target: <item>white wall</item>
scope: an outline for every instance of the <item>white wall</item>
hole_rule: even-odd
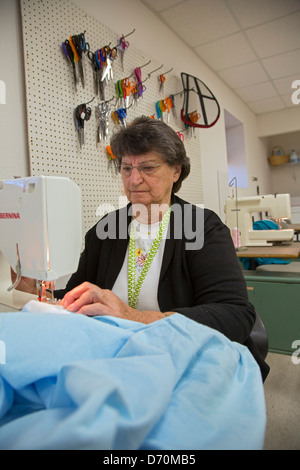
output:
[[[256,117],[224,83],[166,27],[138,0],[84,0],[72,0],[75,4],[119,34],[126,34],[135,28],[135,33],[128,38],[130,43],[166,67],[173,67],[173,73],[177,73],[179,78],[182,71],[200,78],[207,84],[219,101],[222,111],[220,119],[212,129],[197,130],[200,134],[200,153],[202,161],[205,205],[219,213],[218,184],[217,172],[227,173],[226,141],[223,109],[225,108],[233,115],[242,122],[244,126],[249,185],[247,189],[241,189],[240,195],[256,194],[256,184],[251,181],[252,176],[259,177],[260,193],[271,192],[270,171],[267,161],[268,150],[265,139],[258,138],[257,123]],[[5,44],[1,43],[1,60],[0,79],[5,80],[7,87],[7,105],[0,105],[1,118],[0,135],[1,146],[0,165],[0,177],[10,177],[16,174],[23,176],[28,174],[28,163],[26,137],[23,63],[21,55],[21,28],[19,20],[18,0],[0,0],[0,24],[2,35],[6,39]]]
[[[300,154],[300,103],[295,105],[282,111],[259,115],[257,118],[259,136],[268,136],[267,140],[268,144],[268,155],[271,155],[273,146],[281,146],[288,155],[293,148]],[[288,193],[293,197],[300,198],[300,164],[290,166],[286,165],[269,168],[271,188],[271,192],[284,193]]]
[[[300,163],[296,164],[270,167],[270,176],[272,192],[285,193],[289,193],[293,197],[300,197]],[[293,148],[300,156],[300,131],[297,132],[291,132],[274,136],[272,136],[268,139],[269,143],[269,154],[271,154],[273,147],[281,146],[286,155],[290,153]],[[300,118],[297,122],[300,123]]]
[[[240,187],[248,187],[248,176],[245,151],[244,129],[242,124],[232,127],[226,129],[226,142],[228,157],[228,175],[230,180],[234,177],[236,177]]]
[[[264,114],[258,115],[257,120],[258,136],[274,136],[274,135],[292,132],[300,130],[300,103],[287,109],[271,113]]]
[[[6,86],[6,104],[0,104],[0,179],[7,179],[17,176],[28,176],[29,172],[27,142],[25,94],[24,75],[23,57],[21,33],[21,25],[18,0],[0,0],[0,29],[1,33],[0,50],[0,80],[4,81]]]

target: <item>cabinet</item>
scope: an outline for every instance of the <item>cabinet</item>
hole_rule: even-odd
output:
[[[250,302],[254,305],[264,324],[268,335],[269,347],[269,351],[272,352],[291,355],[294,351],[291,344],[296,340],[300,340],[300,274],[294,273],[276,273],[266,272],[262,273],[256,272],[251,273],[244,271],[244,275],[246,282]]]

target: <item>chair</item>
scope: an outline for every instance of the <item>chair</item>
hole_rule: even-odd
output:
[[[256,310],[256,320],[254,325],[250,336],[255,344],[263,360],[264,359],[265,359],[268,353],[268,335],[264,325],[259,315]]]

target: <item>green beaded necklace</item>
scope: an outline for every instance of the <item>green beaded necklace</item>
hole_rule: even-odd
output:
[[[135,257],[136,247],[134,232],[134,227],[132,222],[131,225],[130,238],[129,245],[128,277],[128,305],[133,308],[136,308],[137,303],[139,294],[143,283],[146,276],[149,270],[151,264],[156,254],[164,233],[167,227],[169,222],[171,209],[169,207],[164,216],[161,223],[157,234],[151,246],[150,252],[147,256],[146,260],[137,282],[136,281]]]

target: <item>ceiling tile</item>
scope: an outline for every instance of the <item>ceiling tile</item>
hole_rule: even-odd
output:
[[[249,102],[248,105],[252,110],[253,112],[258,114],[270,112],[279,110],[284,108],[285,106],[281,99],[278,97],[273,97],[275,98],[270,98],[268,99]]]
[[[300,10],[300,4],[299,0],[228,0],[229,5],[243,28],[247,28],[259,25],[287,15],[292,12]]]
[[[260,63],[257,61],[250,63],[224,70],[219,72],[219,75],[233,88],[240,88],[244,86],[252,85],[258,83],[264,82],[268,80],[268,77]]]
[[[300,49],[294,51],[288,52],[283,54],[268,58],[262,60],[262,63],[271,78],[274,79],[285,77],[296,74],[300,77]]]
[[[249,102],[259,100],[263,100],[277,96],[278,98],[278,93],[274,86],[273,86],[271,82],[265,82],[241,88],[235,90],[238,95],[246,102]]]
[[[293,15],[282,18],[247,30],[246,33],[253,47],[260,58],[264,58],[285,52],[293,50],[299,47],[300,39],[299,40],[300,22],[300,11]]]
[[[299,106],[299,105],[293,103],[291,98],[292,94],[292,93],[290,94],[282,95],[281,97],[284,102],[288,107]]]
[[[217,71],[234,66],[253,61],[257,58],[255,55],[244,36],[243,33],[237,33],[195,48],[195,52],[213,69]]]
[[[231,88],[235,91],[242,101],[249,104],[254,113],[269,112],[291,106],[292,82],[300,79],[300,0],[139,0],[145,5],[186,44]]]
[[[282,78],[274,80],[273,81],[274,86],[275,86],[279,93],[283,95],[292,94],[294,90],[292,87],[292,83],[296,80],[300,80],[300,73],[295,75]]]
[[[160,12],[170,7],[174,7],[176,4],[181,3],[182,3],[182,0],[142,0],[142,2],[154,10],[158,12]]]
[[[239,27],[230,13],[223,0],[189,0],[174,6],[174,8],[161,12],[161,15],[174,32],[182,38],[187,43],[191,46],[197,46],[211,41],[238,31]]]

